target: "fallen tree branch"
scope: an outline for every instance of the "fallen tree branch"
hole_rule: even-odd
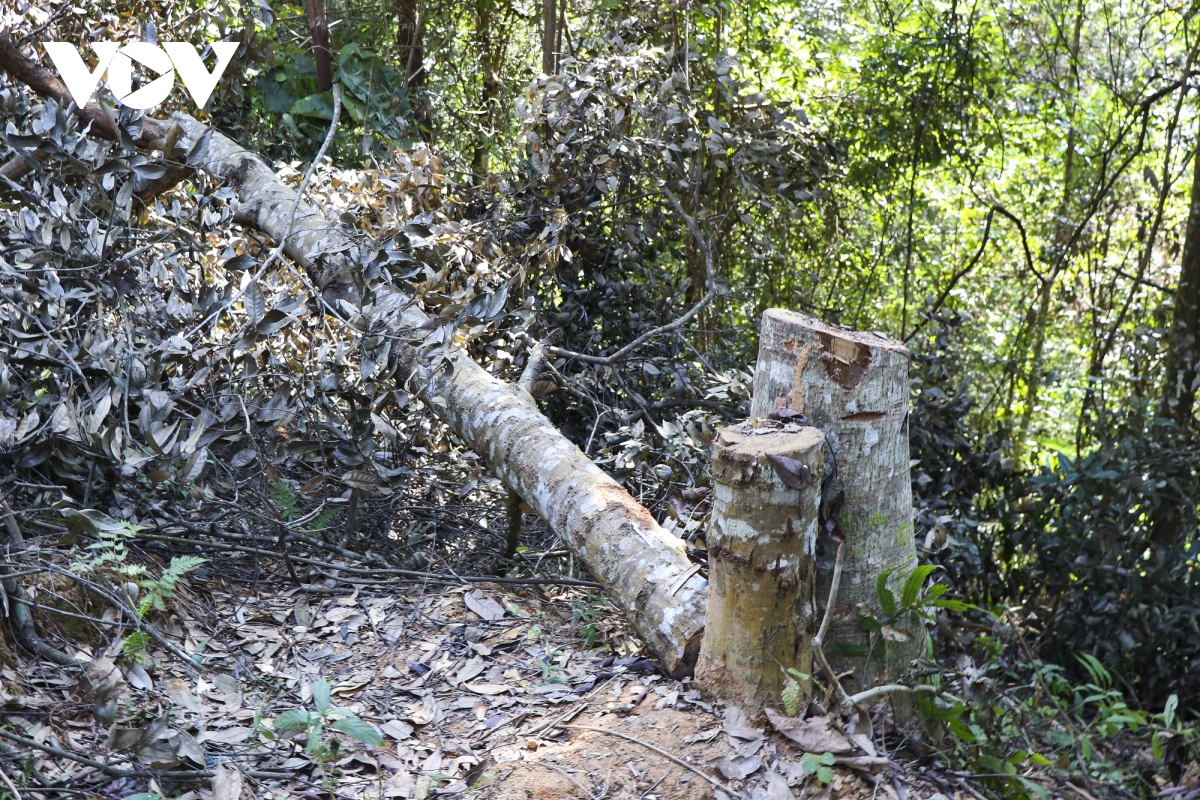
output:
[[[7,573],[2,582],[4,594],[4,606],[14,625],[14,630],[22,644],[37,655],[61,666],[80,667],[80,663],[68,655],[44,642],[36,630],[34,619],[15,577]],[[12,509],[5,502],[0,502],[0,510],[11,547],[15,549],[24,547],[24,538]],[[8,572],[8,565],[4,564],[4,570]]]
[[[52,565],[47,565],[48,571],[70,578],[86,590],[109,603],[128,619],[134,629],[145,633],[184,664],[192,672],[198,672],[198,665],[195,657],[191,656],[170,641],[152,624],[143,619],[134,609],[126,605],[120,598],[77,574]]]
[[[707,581],[689,571],[691,565],[683,543],[669,533],[611,477],[602,471],[546,419],[529,395],[495,378],[458,349],[444,350],[437,368],[417,357],[416,351],[402,346],[402,365],[413,392],[470,447],[484,456],[505,484],[524,498],[601,582],[670,676],[681,678],[692,674],[703,631]],[[168,123],[184,131],[179,143],[189,155],[189,164],[227,184],[235,192],[238,219],[271,236],[298,267],[297,275],[331,317],[342,319],[329,303],[361,304],[359,268],[347,254],[358,247],[351,228],[331,221],[279,179],[262,158],[188,115],[176,113]],[[30,61],[7,39],[0,43],[0,67],[45,95],[64,98],[66,88],[46,70]],[[436,327],[439,323],[411,302],[389,323],[396,340],[407,341],[415,331]],[[710,283],[705,304],[716,294],[709,247],[702,241]],[[114,129],[104,112],[91,103],[82,113]],[[154,133],[164,134],[163,122],[145,120]],[[701,305],[673,324],[677,328],[701,310]],[[293,204],[297,204],[293,231],[286,235]],[[316,272],[317,287],[312,285],[305,270]],[[695,220],[687,217],[693,233],[700,232]],[[138,140],[150,147],[150,133]]]
[[[506,501],[506,534],[504,554],[495,571],[497,575],[505,575],[505,562],[511,561],[517,554],[523,521],[522,500],[519,494],[510,489]],[[526,364],[518,381],[518,386],[533,398],[534,385],[544,369],[550,345],[557,336],[556,331],[540,341],[530,350]]]
[[[180,780],[192,780],[212,777],[215,773],[210,770],[176,770],[164,771],[133,769],[123,769],[55,746],[43,744],[0,728],[0,737],[26,747],[91,767],[115,778],[146,778]],[[294,777],[294,773],[249,770],[244,772],[248,776],[261,779],[288,779]]]

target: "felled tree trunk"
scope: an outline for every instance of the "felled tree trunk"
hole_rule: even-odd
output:
[[[692,568],[682,542],[665,531],[618,483],[597,467],[544,417],[528,393],[497,379],[459,351],[449,356],[449,368],[432,369],[416,359],[409,364],[412,384],[423,401],[470,447],[485,457],[498,476],[543,518],[607,590],[669,673],[678,678],[692,674],[702,634],[706,581]],[[232,140],[185,115],[175,115],[187,135],[186,148],[204,140],[190,161],[233,187],[240,205],[238,216],[279,241],[283,238],[296,194],[261,159]],[[349,232],[309,203],[301,202],[284,252],[305,269],[317,269],[316,254],[333,254],[317,278],[324,293],[354,302],[359,289],[351,266],[336,255],[352,246]],[[430,319],[413,305],[403,314],[402,327],[416,329]]]
[[[450,355],[448,371],[434,372],[418,361],[411,364],[414,388],[431,409],[489,461],[498,474],[543,517],[605,587],[671,676],[692,675],[702,634],[706,582],[687,559],[683,544],[660,527],[646,510],[549,423],[526,392],[499,381],[460,352]],[[296,192],[281,181],[261,157],[183,113],[166,122],[146,118],[138,146],[188,153],[188,163],[216,177],[235,192],[238,219],[283,242],[285,254],[313,276],[326,301],[344,301],[355,307],[362,293],[356,269],[345,254],[357,247],[350,231],[307,202],[295,204]],[[24,55],[8,38],[0,35],[0,67],[44,96],[68,106],[71,97],[59,79]],[[104,137],[117,138],[108,114],[94,102],[78,112]],[[404,312],[399,326],[416,329],[431,319],[412,305]],[[188,171],[174,168],[156,188],[161,191]]]
[[[783,407],[800,413],[824,431],[830,445],[834,470],[825,491],[827,508],[836,507],[838,493],[845,493],[835,521],[846,539],[843,572],[825,649],[835,671],[855,670],[848,686],[868,687],[882,679],[900,678],[923,649],[924,633],[920,625],[895,625],[876,641],[869,662],[854,652],[871,642],[855,620],[860,609],[880,620],[882,616],[875,583],[881,572],[890,571],[889,584],[895,591],[917,564],[913,526],[908,437],[908,351],[902,344],[878,334],[845,330],[795,312],[772,308],[763,314],[751,415],[760,419]],[[824,604],[828,595],[836,546],[824,535],[817,556],[817,600]]]
[[[714,441],[712,461],[713,507],[706,537],[710,571],[705,635],[696,674],[705,690],[756,715],[766,705],[779,705],[787,667],[811,675],[813,657],[811,643],[818,622],[814,594],[814,566],[825,436],[815,426],[793,431],[770,428],[756,429],[747,423],[721,429]]]

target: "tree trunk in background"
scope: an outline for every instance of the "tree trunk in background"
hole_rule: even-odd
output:
[[[1197,364],[1200,359],[1200,131],[1198,131],[1197,147],[1193,159],[1193,182],[1181,260],[1181,272],[1174,298],[1174,314],[1168,337],[1163,390],[1159,412],[1161,416],[1173,420],[1179,427],[1189,427],[1193,421],[1193,410],[1196,392]]]
[[[845,493],[837,521],[846,540],[843,573],[825,649],[835,671],[855,670],[847,688],[900,678],[924,649],[924,628],[913,626],[907,641],[878,641],[869,662],[844,650],[845,645],[869,645],[869,637],[855,622],[859,609],[881,619],[875,579],[884,571],[892,573],[888,583],[895,591],[917,565],[910,477],[908,427],[908,351],[902,344],[877,334],[845,330],[795,312],[772,308],[763,314],[751,412],[753,418],[764,418],[782,406],[801,413],[824,432],[832,454],[826,458],[826,472],[832,472],[824,491],[826,500]],[[823,604],[828,598],[836,546],[824,533],[818,540],[816,600]]]
[[[416,393],[469,446],[484,457],[499,477],[534,509],[599,580],[667,671],[676,678],[692,674],[702,638],[706,582],[688,560],[683,542],[665,531],[618,483],[601,470],[549,422],[529,394],[494,377],[459,350],[449,354],[449,369],[433,370],[420,361],[409,364]],[[188,116],[174,116],[185,131],[192,163],[235,188],[240,216],[276,240],[283,238],[295,194],[258,156]],[[356,246],[346,230],[307,202],[301,202],[284,252],[305,269],[325,268],[319,282],[326,294],[358,302],[358,282],[350,264],[339,254]],[[404,310],[399,329],[418,328],[430,319],[414,305]],[[207,135],[207,141],[197,152],[190,149]],[[318,263],[320,253],[326,253],[327,262]]]
[[[499,80],[500,60],[504,50],[496,6],[497,0],[476,0],[475,48],[479,58],[479,69],[481,77],[479,116],[478,122],[481,130],[477,135],[472,154],[472,184],[479,184],[486,178],[488,171],[488,159],[491,146],[495,101],[499,96],[501,87]]]
[[[1159,416],[1171,420],[1183,432],[1194,426],[1194,407],[1200,358],[1200,138],[1193,159],[1193,181],[1181,260],[1180,278],[1175,292],[1172,322],[1168,334],[1162,393],[1158,410]],[[1188,534],[1196,531],[1196,501],[1185,494],[1181,497],[1174,487],[1158,494],[1159,502],[1152,515],[1152,537],[1167,558],[1174,557],[1175,549],[1185,545]]]
[[[397,19],[397,48],[414,121],[423,140],[431,142],[432,122],[432,110],[423,90],[427,73],[424,66],[424,32],[425,22],[424,13],[419,0],[396,0],[394,6]]]
[[[1047,266],[1046,278],[1040,287],[1036,315],[1029,321],[1030,331],[1034,339],[1028,368],[1025,375],[1025,395],[1023,407],[1012,438],[1015,458],[1019,459],[1025,453],[1025,442],[1039,398],[1044,371],[1046,328],[1050,323],[1049,312],[1055,283],[1070,262],[1069,245],[1074,226],[1070,218],[1071,203],[1078,193],[1076,181],[1077,132],[1075,122],[1077,104],[1074,98],[1068,98],[1067,119],[1068,128],[1063,159],[1063,190],[1055,217],[1053,242],[1054,250]],[[1086,13],[1084,3],[1080,0],[1077,6],[1072,36],[1067,53],[1072,89],[1075,93],[1081,92],[1079,62],[1082,28]]]
[[[557,73],[558,47],[558,15],[556,0],[543,0],[542,72],[547,75],[553,75]]]
[[[329,30],[327,25],[324,4],[324,0],[307,0],[307,16],[310,35],[313,43],[313,53],[316,69],[318,90],[322,92],[331,90],[333,85]]]
[[[706,691],[755,715],[767,705],[778,706],[784,684],[783,667],[811,675],[813,658],[811,643],[819,622],[814,601],[814,563],[824,459],[825,436],[813,426],[795,432],[755,430],[746,424],[720,429],[714,442],[712,461],[713,509],[706,536],[710,572],[705,632],[696,675]],[[812,483],[800,489],[785,484],[770,461],[770,456],[791,458],[807,466]]]

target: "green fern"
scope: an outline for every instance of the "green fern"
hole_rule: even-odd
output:
[[[148,635],[141,631],[134,631],[122,641],[121,647],[122,653],[131,663],[144,665],[149,662],[147,655],[151,641]]]
[[[290,484],[281,479],[273,479],[268,485],[268,493],[272,504],[283,519],[289,521],[299,518],[303,513],[299,507],[296,495]]]
[[[207,559],[192,555],[174,557],[159,579],[144,579],[138,583],[145,592],[139,604],[138,615],[144,617],[150,610],[167,611],[166,602],[174,597],[178,583],[185,575],[207,561]]]
[[[311,536],[318,536],[328,529],[333,519],[339,513],[339,509],[335,508],[328,508],[320,513],[312,522],[305,533]]]
[[[145,566],[138,564],[127,563],[129,555],[127,542],[145,527],[124,522],[118,529],[99,528],[96,533],[97,540],[85,548],[93,554],[89,559],[77,559],[75,566],[78,571],[93,571],[105,568],[111,569],[123,577],[136,578],[145,574]]]

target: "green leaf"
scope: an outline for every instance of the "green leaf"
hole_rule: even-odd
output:
[[[902,589],[900,605],[905,608],[910,608],[914,606],[919,598],[921,589],[930,574],[937,568],[933,565],[920,565],[907,578]]]
[[[382,744],[383,740],[381,733],[371,724],[354,716],[350,716],[333,721],[330,727],[343,733],[361,743],[373,746],[378,746]]]
[[[1152,736],[1151,743],[1153,756],[1156,763],[1162,763],[1164,755],[1164,751],[1162,745],[1160,732],[1156,731]]]
[[[816,774],[819,781],[824,784],[829,784],[833,779],[833,771],[831,767],[826,766],[822,766],[817,769]]]
[[[308,735],[305,752],[310,753],[316,752],[324,746],[323,735],[323,725],[322,718],[316,715],[310,715],[309,718],[311,725],[308,731]]]
[[[946,720],[947,728],[959,739],[969,744],[973,744],[977,741],[975,736],[963,722],[957,719]]]
[[[332,94],[327,92],[307,96],[296,101],[290,109],[291,115],[302,116],[325,120],[332,120]]]
[[[312,685],[312,695],[315,709],[318,714],[324,715],[330,708],[331,686],[330,682],[324,678],[317,678]]]
[[[883,624],[870,615],[860,611],[856,616],[856,622],[859,628],[867,632],[876,633],[882,630]]]
[[[1075,654],[1077,659],[1088,672],[1095,684],[1100,687],[1106,690],[1112,686],[1112,675],[1095,656],[1088,653]]]
[[[282,518],[289,521],[297,518],[303,514],[299,508],[297,498],[294,491],[288,482],[282,479],[273,479],[268,485],[268,496]]]
[[[1164,710],[1163,715],[1164,724],[1169,727],[1172,726],[1175,719],[1179,702],[1179,698],[1177,694],[1171,694],[1167,699]]]
[[[273,728],[278,732],[282,732],[307,729],[309,725],[309,713],[303,709],[294,709],[284,712],[274,719]]]
[[[1024,787],[1040,798],[1050,798],[1048,790],[1033,780],[1020,776],[1016,777]]]
[[[788,680],[781,694],[781,699],[783,703],[785,712],[788,717],[794,717],[798,715],[800,711],[801,689],[799,683],[794,680]]]
[[[895,615],[897,611],[897,607],[894,595],[887,587],[887,581],[891,574],[890,570],[881,573],[878,577],[876,583],[877,593],[882,613],[887,617],[891,617]]]
[[[330,524],[340,511],[340,509],[336,508],[329,508],[321,512],[313,521],[306,532],[309,536],[316,536],[327,530]]]
[[[831,752],[825,752],[818,758],[818,762],[823,765],[832,766],[836,763],[836,757]]]
[[[870,653],[871,649],[868,645],[856,644],[845,642],[835,642],[833,646],[838,653],[853,658],[866,658]]]
[[[931,602],[932,606],[960,613],[976,609],[977,606],[960,600],[947,598],[948,599],[937,599]]]

